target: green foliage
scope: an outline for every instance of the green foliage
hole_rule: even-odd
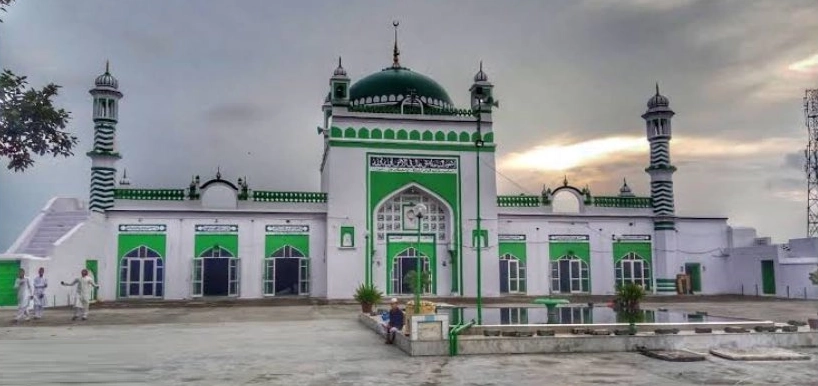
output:
[[[5,12],[7,12],[6,8],[15,0],[0,0],[0,11]],[[2,22],[2,19],[0,19],[0,22]]]
[[[404,277],[404,282],[409,286],[412,293],[416,293],[417,280],[416,271],[411,269]],[[421,282],[421,289],[429,288],[431,285],[431,274],[427,271],[422,271]],[[420,292],[423,293],[422,289]]]
[[[636,330],[634,324],[644,320],[644,314],[640,308],[640,303],[645,296],[645,291],[642,286],[632,283],[625,283],[627,284],[617,286],[616,293],[616,297],[614,301],[614,306],[617,313],[617,319],[630,323],[630,329],[633,334]]]
[[[9,159],[8,169],[21,172],[33,165],[32,155],[49,155],[67,157],[73,155],[72,151],[77,142],[77,138],[64,130],[70,118],[69,113],[62,109],[56,109],[51,100],[57,96],[59,86],[50,83],[41,90],[27,89],[26,76],[18,76],[8,70],[4,70],[0,77],[0,158],[5,157]]]
[[[815,285],[818,285],[818,269],[816,269],[816,271],[809,274],[810,281]]]
[[[362,282],[356,290],[354,297],[355,300],[362,304],[368,304],[372,305],[376,304],[380,302],[383,296],[382,292],[378,290],[376,286],[364,284]]]

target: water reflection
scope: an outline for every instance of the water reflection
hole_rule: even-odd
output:
[[[489,325],[540,324],[598,324],[627,323],[628,321],[607,306],[566,305],[557,307],[556,312],[551,321],[549,321],[547,309],[543,307],[501,307],[483,308],[483,323]],[[672,323],[735,321],[738,319],[715,317],[702,314],[646,309],[639,319],[639,323]],[[476,318],[476,308],[470,307],[458,307],[450,309],[450,320],[452,324],[459,324]]]

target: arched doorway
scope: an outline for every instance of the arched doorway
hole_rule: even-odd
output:
[[[525,262],[512,255],[507,253],[508,254],[501,255],[499,260],[500,290],[501,293],[526,293],[526,271]]]
[[[589,272],[588,264],[576,255],[563,255],[558,259],[551,262],[552,291],[563,293],[579,293],[588,292],[590,287]]]
[[[234,256],[230,251],[217,245],[202,252],[198,257],[194,259],[194,278],[193,282],[194,296],[237,296],[239,287],[239,259]]]
[[[277,296],[288,295],[306,295],[310,293],[309,258],[296,248],[289,245],[285,245],[276,250],[269,256],[265,258],[264,277],[264,294]]]
[[[637,254],[633,252],[629,252],[618,261],[615,267],[615,277],[617,285],[623,285],[627,283],[632,283],[640,285],[648,292],[651,288],[651,276],[650,265],[647,261]]]
[[[124,298],[159,298],[163,297],[164,264],[160,254],[156,251],[145,246],[140,246],[131,250],[124,255],[120,261],[119,297]]]
[[[374,248],[376,252],[375,261],[384,262],[385,283],[381,283],[389,294],[412,294],[410,287],[405,282],[405,275],[416,270],[415,266],[416,258],[421,258],[422,269],[430,278],[430,284],[424,288],[424,293],[436,294],[439,280],[445,280],[444,276],[438,275],[438,257],[443,258],[443,266],[449,266],[448,246],[452,241],[454,233],[451,209],[440,199],[418,186],[412,185],[401,189],[380,204],[374,212],[373,224]],[[426,208],[426,215],[420,219],[408,214],[417,204],[423,204]]]
[[[411,283],[413,274],[417,269],[418,259],[420,259],[421,272],[426,275],[425,282],[422,291],[423,294],[432,294],[432,274],[430,258],[424,254],[419,252],[418,249],[410,247],[397,254],[393,260],[391,268],[391,285],[392,293],[402,295],[414,294],[412,290],[414,283]]]

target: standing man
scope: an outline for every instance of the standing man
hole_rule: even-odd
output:
[[[91,299],[93,295],[93,288],[99,288],[92,278],[88,276],[88,270],[84,268],[81,272],[81,277],[75,279],[70,283],[60,282],[64,286],[76,286],[76,298],[74,306],[74,314],[71,320],[76,320],[81,316],[82,320],[87,320],[88,313]]]
[[[25,270],[21,268],[18,272],[18,276],[15,281],[14,288],[17,292],[18,304],[18,310],[14,320],[15,324],[25,317],[25,321],[30,320],[28,312],[29,303],[33,297],[31,282],[29,278],[25,276]]]
[[[44,276],[44,268],[40,267],[38,271],[38,276],[35,277],[33,281],[34,295],[33,302],[34,300],[34,319],[41,319],[42,317],[43,310],[46,304],[45,290],[48,286],[47,280]]]
[[[386,344],[394,344],[395,334],[402,331],[404,324],[404,313],[399,307],[397,298],[392,298],[390,304],[391,302],[391,307],[389,313],[389,321],[385,327],[386,331]]]

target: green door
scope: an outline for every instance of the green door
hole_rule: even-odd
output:
[[[685,263],[685,273],[690,276],[691,286],[692,292],[696,293],[701,291],[701,265],[698,263]]]
[[[761,260],[762,276],[762,290],[763,294],[768,295],[773,295],[776,293],[776,289],[774,267],[774,260]]]
[[[0,306],[9,306],[17,304],[17,296],[14,285],[20,267],[20,263],[17,259],[12,261],[0,261]]]
[[[89,272],[93,278],[96,284],[99,285],[98,266],[98,260],[86,260],[85,267]],[[97,299],[97,289],[94,289],[93,298],[91,299]]]

